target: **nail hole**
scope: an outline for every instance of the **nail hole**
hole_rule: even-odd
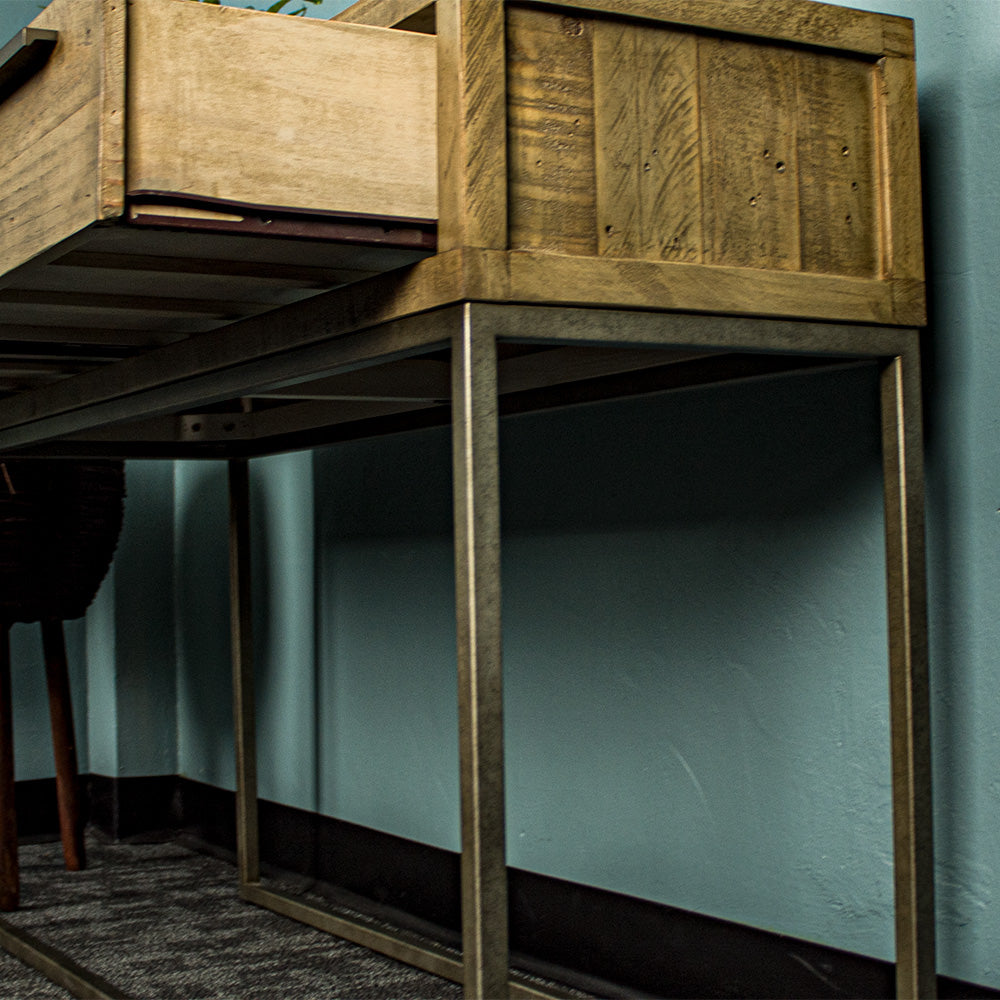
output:
[[[611,225],[607,225],[605,228],[605,234],[610,235],[614,233],[614,227]]]
[[[756,207],[757,203],[757,196],[753,196],[749,199],[749,203],[751,207]]]
[[[786,168],[784,161],[778,161],[775,166],[775,169],[780,173],[784,173]]]
[[[536,167],[541,167],[542,165],[542,161],[543,160],[539,159],[535,162]]]
[[[852,216],[848,214],[845,218],[845,222],[848,224],[852,224]]]
[[[857,191],[859,187],[858,182],[854,181],[851,185],[851,190]]]
[[[764,149],[762,154],[764,159],[770,158],[771,153],[769,149]]]
[[[191,428],[193,432],[198,433],[202,428],[201,422],[197,422],[193,424]]]
[[[649,172],[651,169],[651,164],[648,162],[646,162],[643,167],[644,172]]]
[[[841,154],[844,156],[848,156],[850,152],[849,147],[845,145],[845,146],[842,147]]]

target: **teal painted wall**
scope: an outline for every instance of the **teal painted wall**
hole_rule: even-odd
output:
[[[504,593],[510,863],[885,957],[892,956],[889,784],[880,493],[873,375],[861,370],[682,393],[513,420],[503,426]],[[265,796],[443,846],[458,846],[458,811],[448,438],[435,430],[253,463],[261,778]],[[1000,443],[997,341],[990,327],[998,302],[1000,207],[1000,1],[878,0],[877,9],[916,17],[932,305],[927,379],[930,587],[940,969],[946,974],[1000,987],[999,756]],[[232,787],[224,466],[215,463],[141,464],[130,468],[129,520],[113,578],[71,643],[90,769],[102,773],[173,773]],[[36,636],[15,629],[19,778],[52,773]],[[13,8],[32,4],[0,0],[0,29]]]

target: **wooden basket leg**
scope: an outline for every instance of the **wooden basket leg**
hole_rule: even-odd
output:
[[[66,869],[77,872],[85,866],[85,852],[78,786],[78,768],[75,741],[72,706],[62,620],[47,619],[42,621],[42,631],[57,782],[57,794],[61,836]]]
[[[9,627],[8,623],[0,623],[0,911],[12,911],[17,909],[19,904],[19,880],[17,826],[14,792],[14,764]]]

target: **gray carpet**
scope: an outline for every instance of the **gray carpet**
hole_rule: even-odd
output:
[[[88,870],[68,874],[63,868],[59,844],[33,845],[21,847],[22,910],[4,916],[9,923],[33,934],[130,995],[141,1000],[274,1000],[278,998],[396,998],[400,1000],[460,998],[460,986],[404,965],[239,900],[233,866],[175,843],[146,845],[88,843]],[[70,995],[0,950],[0,997],[4,1000],[60,1000]]]

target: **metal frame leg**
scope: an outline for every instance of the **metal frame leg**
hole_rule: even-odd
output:
[[[496,339],[489,332],[473,328],[471,309],[467,305],[452,344],[454,495],[462,834],[462,906],[464,985],[466,998],[500,998],[508,995],[508,927],[504,797],[500,591],[500,537]]]
[[[929,699],[921,407],[918,350],[915,344],[913,351],[888,359],[882,371],[881,386],[887,575],[893,803],[897,996],[901,998],[931,998],[936,997],[934,887],[929,716]]]
[[[237,854],[240,888],[260,882],[256,738],[254,696],[254,667],[252,641],[252,614],[249,477],[248,461],[244,459],[233,459],[228,462],[229,484],[230,573],[231,627],[235,746],[236,750]]]

